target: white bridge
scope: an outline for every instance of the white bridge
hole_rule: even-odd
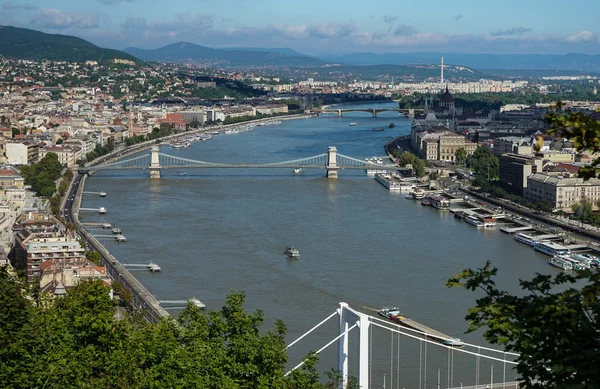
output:
[[[328,178],[338,178],[338,170],[345,169],[365,170],[369,169],[382,170],[406,170],[393,164],[378,164],[343,155],[337,153],[336,147],[329,147],[327,153],[321,154],[299,159],[279,162],[261,164],[251,163],[238,164],[209,162],[178,157],[160,152],[160,146],[156,145],[151,148],[151,153],[112,163],[79,168],[80,173],[99,170],[116,170],[145,169],[150,170],[150,178],[160,178],[160,169],[203,168],[275,168],[298,169],[326,169]]]
[[[380,388],[383,379],[384,388],[408,389],[445,388],[483,389],[488,388],[517,389],[518,385],[514,369],[517,363],[518,354],[467,343],[463,343],[461,347],[451,346],[441,343],[435,334],[429,334],[403,326],[392,321],[359,312],[342,302],[336,311],[287,346],[287,350],[295,346],[323,324],[334,318],[339,322],[339,333],[315,352],[320,353],[334,344],[338,346],[337,368],[342,378],[342,388],[346,387],[350,376],[355,376],[361,389]],[[385,339],[387,350],[373,348],[374,330],[379,340]],[[303,366],[303,360],[287,372],[286,376]],[[383,372],[383,376],[373,377],[373,368]],[[353,335],[352,343],[357,343],[358,347],[349,348],[349,340]],[[507,381],[507,375],[514,379]],[[460,370],[460,374],[455,374],[455,370]],[[356,349],[356,355],[350,351]],[[351,365],[353,373],[349,374]],[[497,368],[494,374],[494,364]],[[378,359],[374,363],[374,356]],[[374,379],[377,383],[373,387]]]

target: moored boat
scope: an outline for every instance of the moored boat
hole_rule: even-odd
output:
[[[546,241],[540,241],[535,243],[533,247],[535,250],[550,256],[554,256],[567,255],[570,253],[568,248],[564,246],[554,242]]]
[[[563,270],[570,270],[574,269],[572,263],[558,256],[553,257],[548,260],[549,264],[555,267],[559,268]]]
[[[468,223],[478,228],[483,227],[484,227],[484,223],[478,218],[474,216],[467,216],[464,220]]]
[[[514,239],[519,242],[523,243],[532,247],[535,242],[534,238],[532,236],[522,233],[517,233],[516,235],[515,233]]]
[[[428,198],[423,198],[421,201],[421,205],[426,206],[430,206],[431,204],[431,200]]]

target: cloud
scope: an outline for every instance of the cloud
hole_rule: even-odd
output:
[[[122,26],[124,29],[149,30],[153,30],[175,32],[175,33],[200,29],[211,29],[213,26],[214,17],[212,15],[198,14],[176,14],[173,19],[167,20],[166,19],[149,21],[142,17],[137,17],[127,16]]]
[[[99,14],[86,14],[65,12],[55,9],[45,9],[41,11],[31,19],[31,23],[37,27],[52,29],[63,29],[67,28],[90,29],[100,27],[101,23]]]
[[[19,4],[17,3],[13,3],[12,1],[8,1],[8,2],[3,3],[2,8],[6,10],[20,10],[18,9],[25,10],[35,10],[39,8],[35,5],[28,2]]]
[[[523,35],[524,34],[533,31],[529,28],[521,27],[508,28],[510,29],[491,31],[491,35],[496,37],[511,36]]]
[[[571,43],[581,43],[598,42],[598,38],[597,38],[596,34],[591,31],[587,30],[583,30],[572,34],[567,37],[567,41]]]
[[[397,20],[397,16],[388,15],[384,15],[386,16],[383,16],[383,21],[388,24],[392,24]]]
[[[461,14],[455,16],[455,20],[458,21],[462,19],[463,17],[463,15],[459,15]]]
[[[400,24],[394,31],[394,36],[398,37],[399,36],[413,36],[417,34],[417,30],[412,26],[404,24]]]

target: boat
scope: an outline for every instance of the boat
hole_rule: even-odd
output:
[[[99,197],[106,197],[107,195],[107,193],[103,191],[102,191],[99,193]]]
[[[466,214],[465,213],[461,211],[462,212],[458,212],[454,213],[454,217],[457,219],[462,220],[466,217]]]
[[[372,131],[383,131],[386,129],[383,127],[375,127],[377,128],[373,128]]]
[[[180,148],[184,148],[186,147],[185,143],[181,142],[174,142],[176,143],[172,143],[171,146],[172,148],[176,148],[176,149]]]
[[[122,233],[122,230],[118,228],[113,228],[112,231],[113,234],[117,234],[117,235]]]
[[[425,196],[425,191],[417,188],[418,189],[414,189],[411,193],[412,199],[418,200],[419,199],[423,199]]]
[[[293,247],[287,247],[284,253],[287,257],[294,259],[296,259],[300,258],[300,255],[299,250],[298,250]]]
[[[181,177],[182,176],[186,176],[187,174],[184,172],[180,172]]]
[[[112,227],[113,226],[109,223],[102,223],[101,225],[102,229],[111,229]]]
[[[451,347],[460,347],[464,346],[464,342],[458,338],[451,337],[415,321],[400,314],[400,312],[397,307],[390,308],[384,307],[377,312],[382,316],[402,326],[415,330],[426,335],[426,337]]]
[[[212,136],[207,134],[202,134],[198,136],[198,140],[202,141],[206,141],[212,139]]]
[[[574,269],[572,263],[558,256],[551,257],[548,261],[550,265],[554,266],[563,270],[570,270]]]
[[[239,130],[237,129],[229,129],[224,131],[225,134],[238,134],[239,132]]]
[[[535,240],[533,237],[523,233],[517,233],[516,235],[515,233],[514,239],[519,242],[523,243],[530,246],[533,246],[535,242]]]
[[[300,174],[302,171],[302,169],[300,168],[296,168],[292,171],[296,174]]]
[[[395,122],[394,124],[393,122],[389,124],[388,127],[389,128],[394,128],[395,126]]]
[[[547,255],[554,256],[567,255],[570,253],[569,249],[564,246],[554,242],[546,241],[540,241],[535,243],[533,247],[535,250]]]
[[[560,256],[560,258],[570,262],[572,265],[574,270],[578,271],[590,269],[591,267],[591,262],[586,258],[581,258],[580,256],[576,255],[562,255],[564,256]]]
[[[484,223],[478,218],[474,216],[467,216],[464,220],[468,223],[478,228],[483,227],[484,227]]]
[[[348,125],[351,126],[355,126],[358,124],[354,122],[352,122]]]
[[[101,214],[106,214],[107,212],[106,208],[105,207],[101,207],[98,209],[98,213]]]
[[[118,242],[127,242],[127,240],[125,236],[121,235],[116,235],[115,238]]]
[[[430,206],[431,204],[431,202],[429,198],[423,198],[421,201],[421,205],[426,206]]]
[[[162,270],[160,266],[151,262],[147,265],[147,268],[152,272],[160,272]]]
[[[389,307],[383,307],[377,311],[382,316],[389,319],[393,316],[397,315],[400,313],[399,308],[395,307],[387,308]]]
[[[435,197],[431,199],[431,205],[437,209],[442,210],[449,210],[450,208],[450,200],[446,199],[441,196],[435,196]]]
[[[219,131],[207,131],[206,133],[212,136],[214,135],[218,135],[219,133]]]

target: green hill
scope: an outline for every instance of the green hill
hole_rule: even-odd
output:
[[[72,36],[55,34],[47,34],[35,30],[6,26],[0,26],[0,55],[7,57],[22,59],[40,60],[45,59],[58,61],[83,62],[90,60],[101,62],[106,62],[118,59],[133,61],[139,64],[141,61],[137,58],[131,55],[121,51],[101,48],[83,39]]]

